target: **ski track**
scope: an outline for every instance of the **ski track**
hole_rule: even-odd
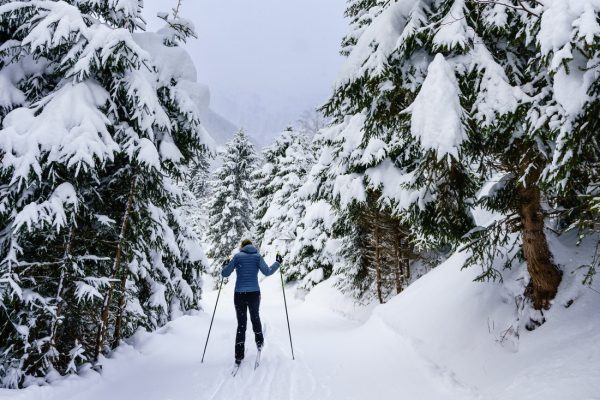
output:
[[[29,388],[18,391],[0,390],[0,399],[23,400],[97,400],[109,398],[113,400],[256,400],[273,399],[306,400],[357,400],[388,397],[392,393],[405,393],[405,398],[475,400],[483,399],[474,389],[459,381],[450,370],[434,363],[418,352],[419,344],[412,339],[404,337],[379,318],[372,318],[366,323],[355,321],[324,307],[306,307],[297,298],[290,301],[290,320],[294,342],[296,359],[292,361],[280,285],[275,279],[265,279],[263,283],[261,314],[265,328],[265,345],[260,366],[254,371],[256,351],[250,322],[246,339],[246,356],[235,378],[231,374],[233,363],[233,345],[236,326],[232,284],[227,285],[222,293],[204,363],[200,362],[210,318],[210,313],[182,317],[153,334],[145,333],[135,336],[130,345],[121,346],[112,356],[104,361],[104,368],[101,375],[91,372],[62,379],[50,386]],[[203,309],[212,311],[217,293],[206,292]]]

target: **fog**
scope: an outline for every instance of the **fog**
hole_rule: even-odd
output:
[[[182,2],[181,16],[194,21],[199,39],[190,41],[188,48],[194,58],[199,74],[199,80],[210,87],[212,95],[212,109],[239,126],[243,126],[262,142],[267,141],[288,123],[298,118],[303,111],[316,108],[328,98],[343,59],[339,54],[339,44],[347,28],[344,18],[345,0],[186,0]],[[146,17],[150,30],[160,27],[162,21],[154,17],[158,11],[168,11],[175,6],[176,0],[145,0]]]

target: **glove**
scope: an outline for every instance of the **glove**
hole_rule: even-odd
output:
[[[283,257],[279,254],[277,254],[275,259],[277,260],[275,261],[281,264],[283,261]]]
[[[230,259],[225,259],[222,265],[223,267],[227,266],[230,262]]]

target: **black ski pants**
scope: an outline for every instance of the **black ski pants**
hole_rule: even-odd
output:
[[[237,329],[235,347],[235,360],[241,360],[244,358],[245,346],[245,340],[247,325],[247,312],[250,311],[250,318],[255,336],[255,340],[258,347],[262,347],[264,340],[259,313],[261,294],[259,290],[254,292],[235,292],[234,297],[234,303],[236,311],[238,325]]]

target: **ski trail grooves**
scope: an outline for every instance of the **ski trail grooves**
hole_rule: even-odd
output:
[[[292,361],[280,283],[276,277],[266,279],[261,283],[262,291],[261,317],[268,327],[265,333],[265,346],[259,368],[254,370],[256,350],[252,330],[248,327],[246,342],[246,358],[236,376],[232,377],[236,323],[232,281],[223,288],[204,362],[200,362],[216,294],[209,291],[205,292],[204,309],[210,311],[180,318],[154,333],[139,333],[126,345],[120,347],[110,358],[103,361],[103,375],[90,372],[60,380],[48,387],[32,387],[7,397],[0,393],[0,399],[37,400],[105,400],[266,400],[363,400],[392,397],[401,392],[405,398],[425,400],[470,400],[481,398],[453,378],[452,373],[437,366],[422,356],[411,340],[404,338],[377,318],[371,318],[366,323],[353,320],[330,309],[327,299],[313,297],[301,302],[289,292],[290,321],[297,359]]]

